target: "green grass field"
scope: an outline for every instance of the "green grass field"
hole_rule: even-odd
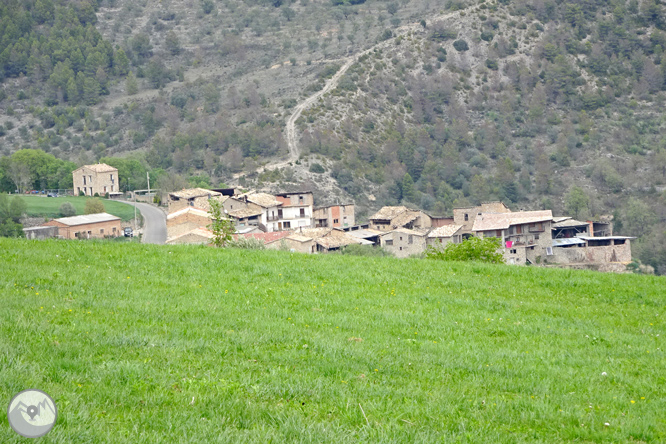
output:
[[[6,406],[13,395],[26,388],[40,388],[53,396],[59,408],[58,423],[41,442],[103,442],[126,443],[186,442],[429,443],[661,443],[666,442],[666,361],[664,354],[666,279],[659,277],[432,261],[293,254],[275,251],[218,250],[208,247],[0,239],[0,398]],[[26,442],[11,431],[5,415],[1,415],[0,442]]]
[[[45,196],[31,195],[20,196],[25,200],[28,207],[27,215],[30,217],[42,217],[55,218],[60,217],[59,210],[60,206],[65,202],[71,202],[77,210],[77,214],[84,214],[85,201],[90,197],[65,197],[49,198]],[[134,210],[133,206],[123,203],[111,200],[102,199],[107,213],[120,217],[124,222],[134,218]]]

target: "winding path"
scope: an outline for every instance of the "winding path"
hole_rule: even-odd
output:
[[[384,41],[378,43],[365,50],[345,58],[334,60],[344,62],[340,69],[327,81],[323,89],[316,92],[297,105],[287,121],[285,135],[289,153],[287,160],[282,160],[270,163],[259,168],[255,172],[260,173],[268,169],[282,168],[287,166],[297,160],[301,154],[298,144],[298,135],[296,131],[296,122],[301,115],[303,111],[311,106],[324,95],[337,87],[339,81],[349,68],[361,57],[377,49],[386,47],[397,37],[410,31],[414,31],[421,28],[420,23],[411,23],[403,26],[396,29],[393,37]],[[453,12],[433,17],[429,20],[432,22],[450,18],[460,13],[462,10]],[[241,172],[233,175],[234,180],[247,173],[247,172]]]

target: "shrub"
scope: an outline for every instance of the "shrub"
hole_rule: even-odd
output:
[[[459,52],[463,52],[468,50],[469,48],[468,44],[465,40],[461,39],[457,40],[453,43],[454,48]]]
[[[98,198],[94,198],[86,200],[84,208],[84,214],[92,214],[101,213],[105,212],[105,208],[103,202]]]
[[[317,163],[313,163],[309,168],[309,172],[316,173],[320,174],[325,172],[325,169],[321,164]]]
[[[60,206],[59,211],[59,215],[62,217],[70,217],[76,215],[76,210],[73,204],[69,202],[65,202]]]
[[[238,238],[228,241],[226,245],[231,248],[235,248],[251,250],[261,250],[265,249],[265,245],[261,240],[254,238],[248,238],[240,236]]]
[[[481,39],[488,42],[492,41],[493,37],[494,37],[494,33],[490,31],[482,31],[481,34]]]
[[[447,261],[478,261],[492,263],[504,263],[503,255],[499,251],[501,247],[501,240],[495,237],[480,239],[482,238],[472,237],[458,244],[451,243],[447,245],[445,249],[436,248],[431,246],[425,251],[426,258]]]
[[[499,66],[498,65],[498,61],[496,60],[491,59],[487,59],[485,63],[487,67],[488,68],[495,71],[498,70]]]

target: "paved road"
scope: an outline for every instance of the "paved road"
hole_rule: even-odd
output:
[[[142,242],[145,243],[164,244],[167,236],[166,225],[166,214],[160,209],[150,204],[137,202],[136,205],[138,210],[144,218],[144,224]],[[130,205],[134,205],[134,202],[129,201],[117,200]]]
[[[160,209],[150,204],[136,202],[137,208],[141,213],[144,219],[144,224],[142,240],[143,243],[164,244],[167,236],[166,225],[166,214]]]

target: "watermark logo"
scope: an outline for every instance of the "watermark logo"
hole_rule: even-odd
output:
[[[40,437],[46,435],[53,427],[57,418],[57,408],[52,398],[46,393],[37,389],[27,389],[14,396],[10,402],[7,412],[9,422],[14,431],[23,437],[32,438]]]

